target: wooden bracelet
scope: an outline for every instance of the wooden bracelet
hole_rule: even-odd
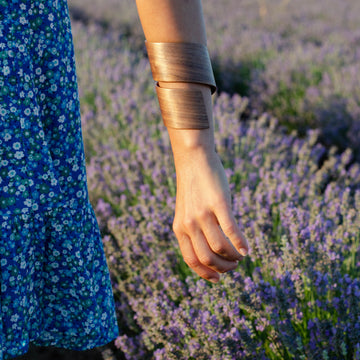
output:
[[[201,90],[196,90],[173,88],[161,88],[157,82],[156,89],[164,126],[168,127],[182,129],[205,129],[209,128],[209,123],[205,104]]]
[[[216,90],[216,85],[207,48],[207,47],[201,44],[193,43],[155,43],[145,41],[150,64],[154,80],[157,82],[156,89],[163,120],[165,126],[176,128],[203,129],[210,128],[202,92],[198,90],[159,87],[159,82],[182,82],[202,84],[210,87],[212,95]]]

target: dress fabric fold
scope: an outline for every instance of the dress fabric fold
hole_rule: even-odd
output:
[[[88,194],[79,100],[72,35],[67,0],[21,0],[0,1],[0,286],[0,360],[11,358],[26,353],[30,343],[41,346],[54,346],[77,350],[85,350],[108,343],[119,335],[111,283],[99,228]]]

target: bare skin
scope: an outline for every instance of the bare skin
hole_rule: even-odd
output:
[[[175,215],[173,225],[173,230],[177,238],[185,262],[200,276],[212,282],[217,282],[220,278],[220,274],[235,269],[238,263],[249,250],[248,243],[237,224],[231,209],[231,196],[227,180],[221,160],[215,150],[211,92],[209,86],[189,83],[160,83],[160,86],[170,88],[196,88],[202,90],[205,101],[210,125],[210,129],[179,129],[167,128],[172,146],[177,177],[177,189]],[[146,39],[151,42],[192,42],[206,44],[206,35],[201,3],[201,0],[136,0],[137,8]]]

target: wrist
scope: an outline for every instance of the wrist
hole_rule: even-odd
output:
[[[198,168],[205,162],[209,162],[215,156],[217,156],[217,154],[214,147],[201,146],[197,146],[197,147],[176,149],[175,151],[173,150],[174,163],[176,171],[179,175],[179,170],[183,175],[184,169],[191,168]]]
[[[214,137],[213,130],[212,126],[208,129],[181,129],[167,128],[171,144],[172,150],[175,157],[178,154],[190,153],[195,152],[210,152],[215,150]]]
[[[214,128],[212,112],[212,101],[211,90],[209,86],[191,83],[163,83],[159,85],[169,88],[179,88],[196,89],[201,91],[204,99],[209,126],[207,129],[183,129],[168,127],[167,128],[170,139],[173,152],[175,157],[179,153],[190,153],[196,151],[203,151],[207,152],[215,150],[214,139]]]

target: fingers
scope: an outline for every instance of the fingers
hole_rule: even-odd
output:
[[[240,254],[244,256],[249,252],[249,246],[247,241],[245,237],[240,230],[236,222],[231,210],[226,202],[223,202],[214,209],[215,216],[216,216],[220,226],[221,226],[222,230]]]
[[[210,248],[214,253],[219,255],[228,260],[233,261],[237,261],[242,260],[243,256],[238,252],[230,241],[226,238],[218,225],[218,222],[216,218],[213,213],[210,213],[202,219],[201,224],[201,228],[206,238]]]
[[[227,271],[235,269],[238,265],[238,261],[231,261],[224,258],[218,254],[214,253],[211,248],[210,248],[206,239],[200,230],[195,236],[192,236],[192,245],[195,253],[199,261],[204,265],[209,268],[219,272],[223,273]]]
[[[201,277],[214,283],[219,282],[220,276],[216,271],[223,272],[235,269],[237,266],[237,262],[232,262],[222,258],[218,255],[214,254],[206,243],[205,239],[199,234],[196,240],[192,241],[189,236],[184,233],[179,238],[179,244],[185,263],[197,273]]]
[[[189,219],[185,222],[174,222],[173,229],[178,239],[180,247],[185,263],[197,273],[201,277],[216,283],[220,277],[218,273],[223,273],[235,269],[238,265],[238,261],[242,259],[249,251],[249,247],[246,239],[240,230],[228,206],[225,202],[224,205],[219,206],[211,212],[190,221]]]

